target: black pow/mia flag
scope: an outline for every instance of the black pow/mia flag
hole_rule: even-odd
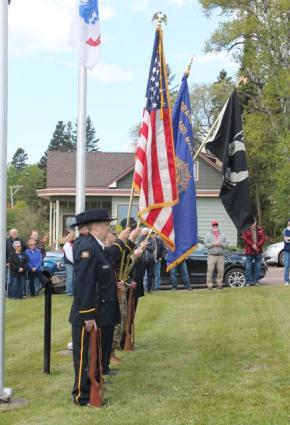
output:
[[[254,220],[252,213],[252,209],[250,193],[248,168],[246,159],[240,106],[236,90],[234,90],[225,105],[222,111],[214,133],[205,146],[206,151],[218,158],[222,163],[222,167],[223,181],[219,196],[227,212],[237,229],[241,231],[248,227]]]

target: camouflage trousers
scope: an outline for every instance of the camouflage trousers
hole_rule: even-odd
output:
[[[120,309],[121,319],[121,323],[116,325],[115,328],[113,338],[112,352],[116,349],[120,349],[120,344],[123,333],[125,329],[127,314],[127,292],[128,291],[124,290],[122,291],[118,291],[118,297]]]

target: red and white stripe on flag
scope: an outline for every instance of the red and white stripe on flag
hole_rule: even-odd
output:
[[[136,154],[136,159],[134,176],[133,181],[134,188],[140,193],[139,202],[139,216],[143,223],[154,229],[167,243],[171,249],[174,249],[174,229],[173,222],[172,207],[177,201],[176,177],[174,147],[171,125],[171,117],[169,109],[162,109],[163,116],[161,120],[161,111],[157,109],[149,112],[145,110],[141,127],[139,141]]]
[[[75,8],[73,13],[69,38],[69,43],[77,52],[81,64],[90,69],[91,69],[96,65],[100,58],[100,52],[101,38],[99,21],[98,0],[76,0]]]

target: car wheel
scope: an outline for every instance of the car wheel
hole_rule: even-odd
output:
[[[279,255],[278,258],[278,260],[279,266],[284,267],[285,265],[285,261],[284,250],[282,250]]]
[[[243,269],[239,268],[233,268],[226,273],[224,279],[225,285],[231,287],[243,287],[245,284],[245,273]]]

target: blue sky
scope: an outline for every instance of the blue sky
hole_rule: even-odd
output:
[[[168,25],[164,29],[164,42],[166,59],[176,76],[176,83],[178,83],[191,56],[195,57],[189,82],[213,82],[221,69],[226,69],[230,75],[235,76],[236,66],[225,54],[203,54],[204,44],[218,24],[218,15],[206,19],[197,0],[99,0],[102,41],[102,55],[100,63],[88,75],[88,95],[87,112],[93,120],[102,151],[127,151],[130,140],[129,129],[140,122],[153,44],[155,24],[150,21],[155,12],[161,10],[167,15]],[[8,128],[8,161],[10,161],[17,148],[22,147],[28,154],[30,163],[38,161],[48,145],[58,120],[75,121],[77,114],[77,91],[78,63],[75,53],[68,45],[68,37],[71,13],[75,0],[12,0],[9,10],[9,105]]]

